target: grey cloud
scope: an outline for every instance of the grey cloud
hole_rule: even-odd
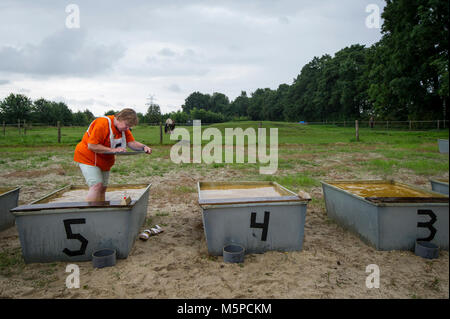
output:
[[[288,17],[284,16],[282,16],[278,18],[278,21],[283,24],[289,24],[289,22],[290,22]]]
[[[181,92],[181,88],[176,84],[171,84],[168,88],[169,91],[178,93]]]
[[[132,69],[124,70],[128,73],[136,75],[142,75],[146,76],[157,77],[188,76],[203,76],[209,73],[210,69],[206,67],[190,65],[162,64],[151,67],[149,67],[137,70],[138,69]]]
[[[194,51],[194,50],[189,48],[179,52],[173,50],[168,48],[164,48],[158,52],[158,56],[147,56],[146,61],[150,64],[158,63],[161,61],[165,61],[186,62],[199,62],[204,58],[199,54]]]
[[[166,48],[158,52],[158,54],[151,56],[147,56],[145,59],[145,63],[136,67],[121,68],[121,70],[128,74],[151,76],[159,76],[163,77],[168,76],[201,76],[206,74],[211,70],[205,63],[205,59],[203,56],[192,49],[187,49],[176,51]],[[165,54],[160,53],[164,50]]]
[[[124,55],[126,49],[119,45],[105,45],[89,42],[86,32],[80,29],[74,30],[70,30],[66,29],[50,36],[37,45],[27,44],[21,47],[6,46],[0,47],[0,70],[15,73],[20,73],[46,75],[75,75],[82,76],[103,73],[112,67],[113,64]]]
[[[57,96],[52,100],[59,102],[63,102],[67,104],[67,105],[80,106],[85,106],[85,107],[89,106],[98,105],[107,107],[111,105],[110,103],[105,102],[105,101],[92,98],[86,99],[76,99],[66,98],[61,96]]]
[[[157,53],[160,55],[169,57],[177,55],[176,54],[175,52],[168,48],[164,48]]]
[[[3,85],[11,83],[9,80],[0,80],[0,85]]]

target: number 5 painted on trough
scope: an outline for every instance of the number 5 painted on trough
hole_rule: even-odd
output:
[[[63,221],[64,223],[65,230],[67,235],[67,239],[76,239],[80,241],[82,243],[80,249],[75,251],[72,251],[66,248],[63,251],[66,255],[71,256],[75,256],[84,255],[85,253],[88,242],[88,240],[81,235],[79,234],[73,234],[71,228],[71,224],[85,224],[87,220],[83,219],[68,219]]]

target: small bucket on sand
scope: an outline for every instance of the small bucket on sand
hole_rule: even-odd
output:
[[[101,268],[113,266],[116,264],[116,250],[112,249],[99,249],[101,250],[94,251],[92,255],[92,263],[94,268]]]
[[[228,244],[230,245],[225,245],[223,248],[223,256],[224,262],[231,263],[240,263],[244,262],[244,259],[245,249],[243,246],[236,244]]]
[[[415,254],[418,256],[429,259],[433,259],[438,258],[439,254],[439,250],[438,246],[432,243],[424,241],[416,241],[415,246]]]

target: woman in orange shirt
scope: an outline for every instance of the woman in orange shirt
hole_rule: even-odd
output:
[[[130,129],[138,123],[137,113],[134,110],[127,108],[114,115],[110,116],[99,117],[92,122],[84,135],[81,141],[76,147],[73,161],[78,162],[83,175],[89,187],[86,201],[104,201],[109,178],[109,173],[111,168],[115,162],[115,155],[111,154],[103,154],[111,152],[125,152],[127,146],[135,150],[142,150],[151,155],[152,149],[142,143],[135,141]]]

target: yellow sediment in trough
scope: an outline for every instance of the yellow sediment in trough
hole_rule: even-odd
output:
[[[382,183],[372,183],[356,182],[354,183],[330,183],[334,186],[350,192],[356,195],[363,197],[422,197],[435,197],[438,195],[410,188],[406,186],[388,182]]]
[[[200,192],[200,197],[203,199],[219,199],[242,198],[265,197],[279,197],[293,195],[279,189],[273,185],[267,184],[256,185],[254,184],[241,184],[237,183],[235,184],[215,184],[209,185],[207,184],[201,185]]]
[[[0,188],[0,195],[1,195],[10,191],[16,188]]]

